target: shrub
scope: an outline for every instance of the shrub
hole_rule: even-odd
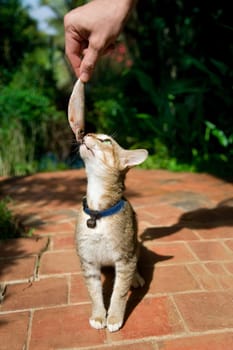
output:
[[[1,90],[0,99],[0,156],[0,175],[20,175],[33,172],[37,169],[38,161],[41,155],[47,151],[50,146],[51,140],[51,125],[61,119],[63,115],[55,109],[48,98],[39,93],[34,90],[26,89],[16,89],[8,87]]]

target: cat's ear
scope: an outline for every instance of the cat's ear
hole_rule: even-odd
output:
[[[68,120],[71,128],[74,133],[76,134],[77,130],[84,130],[84,114],[85,100],[84,89],[84,85],[80,79],[78,79],[73,88],[72,94],[71,94],[68,106]]]
[[[145,161],[148,156],[148,151],[144,149],[137,149],[135,150],[125,150],[121,152],[120,157],[121,164],[124,169],[130,168],[134,166],[138,165]]]

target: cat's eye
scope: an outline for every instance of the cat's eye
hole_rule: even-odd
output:
[[[109,145],[113,144],[112,143],[111,139],[99,139],[101,142],[107,145],[107,144]]]

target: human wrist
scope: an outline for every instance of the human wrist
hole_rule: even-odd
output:
[[[118,8],[122,10],[124,13],[128,15],[131,11],[135,5],[137,1],[138,0],[110,0],[116,3]]]

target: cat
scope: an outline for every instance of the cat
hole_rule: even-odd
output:
[[[85,279],[92,302],[92,315],[90,319],[90,325],[97,329],[107,327],[111,333],[121,328],[124,320],[124,315],[127,299],[127,294],[132,284],[134,287],[143,286],[144,282],[136,269],[138,255],[137,226],[136,215],[131,205],[123,196],[125,175],[130,168],[143,162],[147,156],[147,150],[123,150],[112,137],[101,134],[86,134],[80,146],[80,154],[85,164],[87,176],[87,193],[83,205],[83,209],[79,212],[76,230],[77,249]],[[103,300],[101,280],[101,266],[115,266],[115,282],[109,308],[106,314]]]
[[[71,105],[72,114],[69,118],[70,124],[80,145],[79,152],[84,162],[87,176],[87,189],[86,196],[83,201],[83,207],[78,213],[76,229],[76,246],[86,284],[89,292],[92,304],[92,313],[89,320],[91,327],[98,329],[107,327],[110,332],[118,331],[123,325],[128,292],[131,286],[136,287],[143,286],[144,281],[137,271],[138,250],[136,214],[128,200],[123,196],[125,176],[130,168],[143,162],[149,154],[145,149],[131,150],[124,150],[112,137],[102,134],[87,134],[81,137],[77,132],[80,122],[80,111]],[[105,311],[101,279],[101,270],[102,266],[113,266],[115,270],[115,279],[109,308]],[[76,131],[74,125],[77,125]]]

